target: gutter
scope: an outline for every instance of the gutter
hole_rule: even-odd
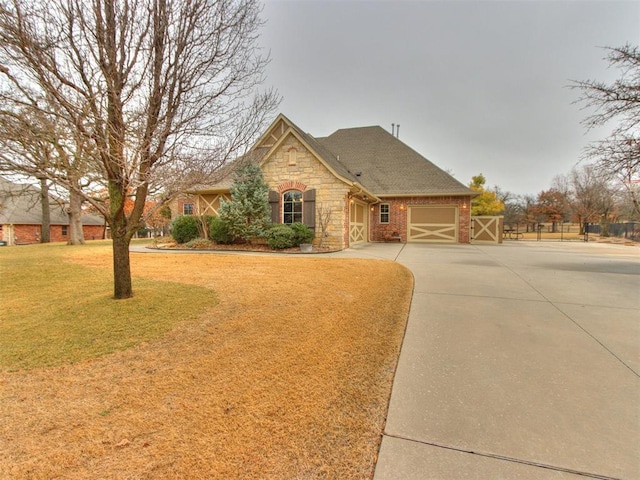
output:
[[[458,193],[460,192],[452,193],[443,192],[441,193],[413,193],[409,194],[405,193],[393,194],[381,194],[377,196],[381,199],[386,198],[399,198],[422,197],[436,197],[445,196],[460,197],[467,196],[474,197],[480,195],[480,192],[471,191],[468,193]]]

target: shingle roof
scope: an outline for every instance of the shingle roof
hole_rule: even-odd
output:
[[[188,191],[201,192],[223,190],[227,190],[233,185],[233,173],[236,169],[240,168],[249,163],[259,163],[264,160],[271,148],[269,147],[254,147],[253,149],[229,163],[225,165],[215,174],[209,183],[195,186]],[[359,180],[336,158],[337,157],[311,135],[305,132],[283,115],[278,116],[286,120],[290,127],[323,161],[339,175],[348,180],[355,181]]]
[[[38,225],[42,224],[42,211],[40,199],[40,190],[35,186],[23,184],[16,184],[0,177],[0,224],[11,224]],[[69,225],[69,217],[61,203],[52,198],[50,202],[50,223],[53,225]],[[86,225],[104,225],[105,222],[103,218],[93,215],[82,215],[82,223]]]
[[[283,119],[299,138],[303,140],[327,166],[346,181],[357,182],[374,195],[379,196],[410,195],[430,196],[447,195],[476,195],[474,192],[382,128],[377,126],[341,129],[324,138],[316,138],[305,132],[282,114],[277,119]],[[198,186],[190,191],[224,190],[230,188],[233,182],[233,171],[249,162],[260,163],[270,151],[270,147],[254,147],[251,151],[220,169],[211,184]]]
[[[373,126],[367,127],[341,129],[326,137],[315,140],[334,154],[339,161],[353,174],[361,173],[357,179],[363,186],[377,195],[387,196],[396,195],[473,195],[474,192],[447,173],[419,154],[381,127]]]

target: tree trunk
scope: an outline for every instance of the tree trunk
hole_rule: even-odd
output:
[[[112,233],[113,241],[113,261],[114,283],[114,299],[125,299],[133,297],[131,274],[130,265],[129,248],[131,236],[117,231],[117,229],[113,229]]]
[[[40,242],[43,243],[50,243],[50,214],[49,191],[49,187],[47,183],[47,179],[43,177],[40,180],[40,197],[42,213],[41,235]]]
[[[85,241],[82,223],[82,212],[81,208],[83,199],[79,194],[72,190],[70,191],[69,216],[69,222],[70,224],[68,245],[81,245],[85,243]]]

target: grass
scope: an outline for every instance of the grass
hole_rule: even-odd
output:
[[[132,255],[135,298],[124,302],[111,300],[110,255],[107,245],[93,243],[79,248],[56,245],[0,249],[3,303],[2,328],[23,344],[21,354],[12,353],[0,376],[0,479],[51,478],[128,478],[371,479],[386,415],[389,396],[411,298],[412,278],[408,270],[392,261],[206,254],[145,253]],[[74,337],[75,348],[55,348],[47,355],[48,361],[33,359],[55,331],[61,338]],[[11,313],[5,307],[5,294],[10,295]]]
[[[207,289],[148,279],[136,279],[136,296],[126,301],[113,301],[110,295],[112,288],[110,273],[105,269],[90,268],[65,261],[65,255],[79,248],[59,245],[7,248],[0,250],[0,269],[2,305],[0,320],[0,368],[12,370],[64,364],[100,356],[131,347],[145,341],[157,339],[185,319],[195,318],[205,306],[216,304],[215,294]],[[82,248],[98,255],[107,255],[110,246],[103,242]]]

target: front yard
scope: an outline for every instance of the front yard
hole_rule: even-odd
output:
[[[135,299],[117,302],[110,300],[110,248],[99,241],[83,247],[52,245],[0,249],[2,312],[0,316],[0,458],[0,478],[369,478],[373,471],[412,290],[412,275],[398,263],[369,260],[200,254],[132,254]]]

